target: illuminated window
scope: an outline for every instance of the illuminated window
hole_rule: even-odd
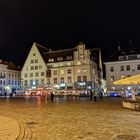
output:
[[[71,64],[72,63],[67,63],[67,66],[70,66]]]
[[[114,76],[111,76],[110,80],[113,82],[114,80]]]
[[[68,77],[68,83],[71,83],[72,82],[71,77]]]
[[[121,78],[122,79],[126,78],[122,75]]]
[[[58,57],[57,60],[59,61],[63,61],[63,57]]]
[[[77,65],[81,65],[81,62],[79,61],[78,60]]]
[[[80,68],[78,71],[77,69],[77,73],[80,73],[81,72]]]
[[[60,70],[60,74],[64,75],[62,74],[64,74],[64,70]]]
[[[52,58],[48,59],[48,62],[54,62],[54,60],[55,59]]]

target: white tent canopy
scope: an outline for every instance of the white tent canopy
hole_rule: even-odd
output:
[[[114,85],[135,85],[140,84],[140,74],[137,75],[129,77],[119,80],[113,82]]]

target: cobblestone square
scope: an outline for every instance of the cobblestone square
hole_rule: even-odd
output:
[[[114,98],[106,97],[102,100],[97,99],[97,102],[92,102],[87,98],[82,97],[82,98],[75,97],[71,98],[59,98],[55,97],[54,103],[47,101],[42,97],[13,97],[12,99],[6,98],[8,99],[0,98],[0,105],[1,109],[0,114],[1,116],[5,116],[15,120],[20,124],[21,130],[20,134],[18,139],[29,140],[140,140],[140,132],[139,134],[140,126],[140,112],[122,108],[122,102],[123,98],[115,97]],[[0,128],[0,137],[3,133],[2,127]],[[8,133],[9,129],[4,131]]]

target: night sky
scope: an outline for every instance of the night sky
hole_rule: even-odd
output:
[[[103,52],[103,56],[104,60],[116,49],[120,40],[121,47],[125,48],[129,47],[129,40],[132,40],[133,47],[139,47],[140,32],[140,28],[139,19],[140,15],[138,11],[138,3],[136,3],[136,0],[97,0],[57,0],[0,0],[0,58],[13,61],[18,65],[22,66],[28,54],[30,49],[33,42],[36,42],[44,46],[53,50],[59,49],[63,49],[75,47],[79,42],[84,42],[88,48],[100,47]]]

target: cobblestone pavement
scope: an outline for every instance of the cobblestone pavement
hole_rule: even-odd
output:
[[[140,112],[122,108],[121,101],[124,98],[119,98],[117,97],[113,98],[105,97],[102,101],[98,99],[97,102],[91,102],[86,98],[71,98],[67,99],[61,98],[55,98],[54,103],[47,101],[43,98],[39,97],[28,97],[30,98],[18,97],[19,98],[14,97],[13,99],[8,99],[0,98],[0,116],[5,116],[10,117],[17,120],[22,126],[21,133],[17,140],[140,140]],[[0,127],[0,134],[2,133]]]

